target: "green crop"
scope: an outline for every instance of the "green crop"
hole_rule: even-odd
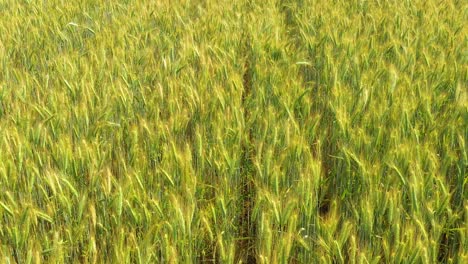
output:
[[[357,0],[189,0],[173,1],[85,0],[74,2],[58,0],[3,0],[0,4],[0,263],[429,263],[468,263],[468,160],[467,156],[468,112],[467,2],[454,0],[375,1]]]

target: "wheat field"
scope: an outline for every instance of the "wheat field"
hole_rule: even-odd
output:
[[[468,121],[468,2],[460,0],[421,0],[405,1],[383,0],[133,0],[1,0],[0,9],[0,263],[468,263],[468,166],[467,149]]]

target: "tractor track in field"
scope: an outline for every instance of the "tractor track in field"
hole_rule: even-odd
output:
[[[252,218],[252,214],[255,203],[256,190],[253,177],[253,163],[252,158],[254,155],[254,150],[251,143],[253,139],[252,130],[250,124],[251,115],[248,104],[249,98],[251,97],[253,86],[253,70],[254,64],[251,52],[251,41],[249,37],[245,37],[243,41],[244,46],[243,54],[245,54],[244,72],[242,78],[242,87],[241,104],[245,126],[245,131],[246,135],[242,138],[241,146],[240,169],[240,191],[241,195],[240,202],[242,208],[238,219],[239,233],[239,237],[236,248],[236,261],[241,260],[246,263],[257,263],[255,247],[255,241],[257,229],[256,222]]]
[[[334,180],[332,171],[335,166],[333,156],[337,156],[337,144],[331,140],[333,132],[333,123],[328,120],[334,119],[334,114],[331,112],[324,99],[313,100],[313,108],[320,120],[320,124],[321,130],[325,132],[327,136],[324,142],[319,142],[317,139],[312,142],[310,148],[315,157],[321,160],[321,166],[322,176],[328,182],[327,187],[321,189],[322,194],[320,195],[322,198],[317,205],[318,214],[323,217],[329,214],[333,197],[331,197],[333,192],[330,188],[334,185],[332,181]],[[283,15],[283,18],[289,35],[297,49],[303,49],[303,45],[299,28],[296,16],[296,9],[302,8],[302,4],[298,3],[293,3],[289,0],[279,0],[280,11]],[[305,87],[309,87],[318,98],[329,98],[329,90],[321,87],[320,81],[320,68],[315,66],[305,65],[299,69],[299,75]],[[306,56],[313,59],[318,55],[316,50],[307,49]]]

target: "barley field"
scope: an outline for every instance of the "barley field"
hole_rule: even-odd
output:
[[[468,2],[460,0],[171,0],[0,0],[0,263],[435,263],[468,263],[468,169],[467,147],[468,123]]]

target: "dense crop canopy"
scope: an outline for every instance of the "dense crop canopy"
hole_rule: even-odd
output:
[[[434,263],[468,263],[468,190],[466,137],[468,133],[467,3],[455,0],[376,1],[354,0],[245,0],[117,1],[1,0],[0,5],[0,263]]]

